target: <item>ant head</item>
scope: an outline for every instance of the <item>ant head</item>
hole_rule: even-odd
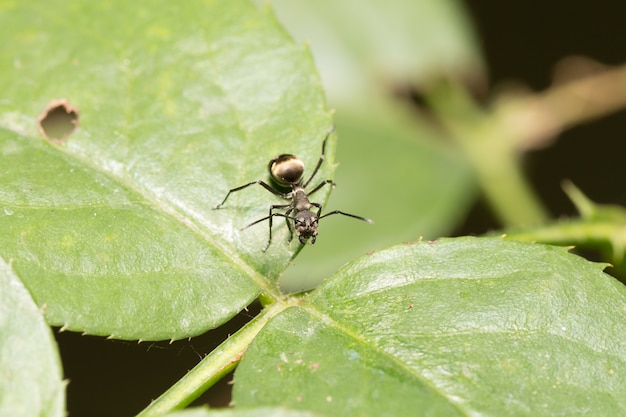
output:
[[[273,180],[282,186],[290,186],[299,183],[304,173],[304,165],[302,161],[295,156],[290,154],[282,154],[272,159],[268,165],[268,169]]]
[[[304,210],[297,213],[294,219],[294,228],[300,242],[300,243],[305,244],[311,238],[311,244],[314,244],[315,242],[318,230],[318,219],[317,215],[313,212],[308,210]]]

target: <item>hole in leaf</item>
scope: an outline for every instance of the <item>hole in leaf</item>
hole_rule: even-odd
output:
[[[78,126],[78,119],[79,111],[75,108],[65,99],[51,101],[38,118],[39,130],[46,139],[59,143],[63,142],[71,134],[75,131]]]

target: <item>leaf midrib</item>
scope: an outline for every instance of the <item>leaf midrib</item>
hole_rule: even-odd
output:
[[[142,198],[122,203],[117,207],[101,204],[91,206],[86,204],[85,207],[102,207],[116,210],[123,207],[132,208],[138,206],[153,210],[171,219],[191,232],[228,259],[264,293],[279,297],[276,288],[270,285],[266,279],[242,259],[232,247],[214,236],[207,230],[194,221],[192,217],[178,207],[168,204],[167,200],[158,199],[155,194],[142,187],[137,187],[135,183],[104,169],[99,165],[83,157],[80,153],[70,151],[67,147],[59,146],[54,146],[55,151],[60,152],[73,162],[96,173],[104,176],[129,192]],[[20,140],[40,140],[42,139],[26,136],[14,131],[19,136]],[[44,209],[47,207],[33,207],[37,209]],[[64,209],[74,209],[68,206]],[[60,209],[55,205],[54,209]],[[29,209],[34,208],[28,205]]]
[[[358,343],[374,351],[379,355],[386,358],[391,362],[395,364],[426,386],[446,400],[461,413],[468,416],[471,415],[471,411],[463,407],[458,403],[452,400],[451,396],[448,395],[432,382],[400,360],[367,340],[359,333],[341,324],[330,316],[322,312],[310,304],[299,306],[313,317],[317,318],[320,322],[337,330],[356,341]]]

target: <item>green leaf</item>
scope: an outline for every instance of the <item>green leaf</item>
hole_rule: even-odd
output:
[[[584,195],[573,183],[567,181],[562,184],[565,191],[580,213],[580,218],[564,218],[552,223],[535,227],[520,228],[506,230],[506,239],[539,242],[560,245],[574,245],[578,247],[598,249],[604,254],[604,259],[610,259],[617,270],[623,272],[626,265],[624,261],[626,257],[626,208],[618,205],[596,204]]]
[[[44,321],[42,313],[35,304],[26,289],[7,263],[0,257],[0,415],[16,417],[45,416],[64,416],[65,386],[62,380],[62,372],[60,360],[52,333]]]
[[[458,226],[474,201],[477,190],[474,172],[440,129],[433,129],[432,119],[421,118],[409,97],[413,89],[423,92],[422,83],[443,77],[465,78],[469,75],[477,79],[483,77],[481,56],[469,15],[460,1],[419,0],[394,0],[379,2],[316,0],[273,0],[272,5],[281,21],[296,39],[310,43],[332,107],[336,108],[336,123],[339,140],[337,159],[340,164],[336,174],[337,187],[327,206],[329,210],[338,209],[372,218],[376,224],[370,227],[341,219],[325,219],[320,225],[320,235],[315,247],[307,248],[286,273],[282,281],[284,286],[291,289],[311,288],[354,257],[377,248],[422,237],[432,239],[448,234]]]
[[[381,83],[403,86],[438,75],[444,72],[448,75],[480,74],[483,66],[475,33],[461,1],[420,0],[392,0],[377,2],[318,0],[314,2],[303,0],[274,0],[272,4],[281,20],[297,39],[310,42],[332,102],[367,108],[371,103],[362,99],[371,97],[371,93],[380,93]]]
[[[216,410],[212,410],[201,408],[197,408],[181,411],[166,414],[165,417],[323,417],[322,414],[299,410],[291,410],[283,408],[263,407],[258,408],[226,409]]]
[[[299,248],[297,242],[287,245],[285,222],[277,222],[273,244],[265,254],[261,251],[267,239],[267,223],[239,232],[240,227],[264,216],[277,199],[257,185],[232,196],[222,210],[213,210],[231,188],[259,179],[267,180],[267,162],[277,154],[288,152],[300,156],[311,170],[319,157],[323,138],[332,123],[308,49],[294,44],[266,8],[257,8],[245,1],[134,2],[73,2],[43,1],[0,3],[0,34],[7,44],[0,52],[2,101],[0,111],[0,255],[12,259],[15,270],[40,306],[45,304],[48,323],[87,333],[129,339],[176,339],[199,334],[228,320],[262,292],[277,294],[274,281]],[[43,139],[36,125],[47,104],[61,99],[79,111],[79,128],[60,144]],[[335,138],[331,138],[320,177],[331,177]]]
[[[309,296],[307,304],[285,310],[267,325],[248,350],[235,374],[234,401],[237,406],[278,405],[339,415],[424,415],[435,416],[470,415],[595,416],[622,415],[626,412],[626,401],[622,394],[626,389],[626,292],[623,285],[601,271],[603,267],[566,252],[563,248],[484,238],[462,238],[402,245],[366,256],[346,266]]]

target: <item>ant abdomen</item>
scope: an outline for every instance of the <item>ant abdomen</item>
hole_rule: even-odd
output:
[[[301,179],[304,172],[304,164],[300,159],[293,155],[289,154],[282,154],[272,159],[268,165],[268,169],[273,180],[280,185],[288,187],[293,184],[297,184]]]

